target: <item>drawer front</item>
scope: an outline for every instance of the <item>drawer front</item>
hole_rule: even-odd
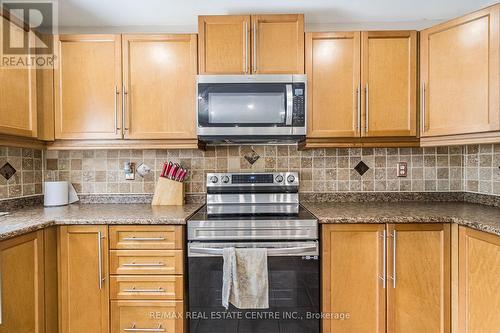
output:
[[[183,249],[183,231],[182,226],[111,226],[109,229],[110,249]]]
[[[110,274],[121,275],[147,274],[164,275],[183,275],[183,254],[182,250],[110,250]]]
[[[110,298],[114,300],[183,300],[183,276],[110,276]]]
[[[184,323],[182,317],[184,306],[182,301],[111,301],[111,332],[116,333],[148,332],[169,333],[184,333]]]

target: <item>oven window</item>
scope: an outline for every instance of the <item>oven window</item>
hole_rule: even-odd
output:
[[[284,94],[280,93],[255,93],[251,94],[243,93],[208,93],[209,105],[209,123],[255,123],[257,118],[260,123],[277,123],[284,122],[285,118],[285,101]]]

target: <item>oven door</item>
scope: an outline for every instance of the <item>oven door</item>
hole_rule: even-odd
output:
[[[241,332],[264,333],[278,333],[282,332],[297,333],[320,333],[320,321],[316,319],[308,319],[308,314],[318,314],[320,310],[319,249],[317,240],[307,242],[261,242],[215,243],[191,242],[188,246],[188,262],[189,310],[191,316],[189,323],[191,333],[206,333],[221,332],[234,333]],[[222,305],[222,287],[223,265],[222,251],[223,247],[268,247],[269,302],[271,308],[264,310],[241,310],[232,306],[226,311]],[[233,314],[230,317],[224,314]]]
[[[293,82],[251,82],[246,82],[198,83],[198,136],[218,136],[223,135],[227,136],[258,135],[276,136],[285,135],[291,136],[293,132]]]

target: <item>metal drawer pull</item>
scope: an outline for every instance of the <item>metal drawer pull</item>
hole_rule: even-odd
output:
[[[296,247],[290,248],[268,248],[268,254],[285,254],[283,255],[289,254],[298,253],[306,251],[315,251],[317,248],[316,244],[313,246]],[[189,250],[194,253],[204,254],[217,255],[223,255],[223,248],[201,248],[191,247]]]
[[[122,239],[125,241],[163,241],[166,239],[163,237],[127,237]]]
[[[133,289],[125,289],[122,291],[127,292],[144,292],[157,293],[161,293],[165,291],[164,289],[160,287],[157,289],[137,289],[134,287],[131,288]]]
[[[166,332],[166,330],[160,326],[162,325],[160,323],[158,326],[158,328],[136,328],[136,324],[134,323],[131,328],[125,328],[124,331],[127,332]]]
[[[137,263],[134,262],[130,263],[126,263],[121,266],[128,267],[157,267],[164,266],[166,265],[162,262],[156,263]]]

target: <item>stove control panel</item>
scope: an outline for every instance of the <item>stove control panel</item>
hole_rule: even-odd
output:
[[[211,173],[207,174],[207,187],[244,186],[250,186],[254,187],[263,186],[299,186],[299,177],[297,172],[276,172],[274,173]]]

